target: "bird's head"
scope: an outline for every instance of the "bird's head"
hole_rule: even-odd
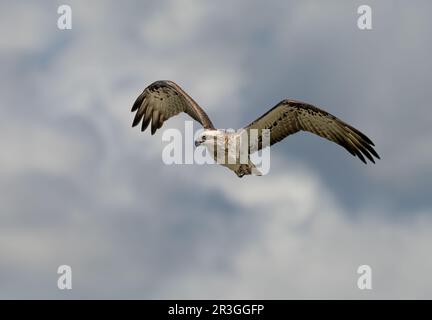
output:
[[[219,138],[220,139],[226,133],[222,130],[204,130],[198,137],[195,141],[195,146],[197,147],[201,145],[210,146],[214,145],[215,141]]]

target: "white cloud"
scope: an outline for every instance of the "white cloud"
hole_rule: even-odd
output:
[[[324,184],[306,170],[292,165],[292,171],[267,177],[244,180],[234,180],[224,174],[204,181],[212,181],[212,186],[222,191],[226,197],[237,203],[259,227],[253,231],[258,233],[233,253],[226,249],[230,253],[225,257],[227,266],[222,272],[214,272],[209,268],[194,268],[184,274],[179,275],[163,292],[160,297],[181,298],[288,299],[364,298],[383,299],[424,298],[432,295],[432,283],[428,276],[432,261],[428,254],[427,245],[432,239],[428,231],[432,224],[432,219],[428,212],[407,213],[412,219],[405,218],[392,221],[382,217],[375,217],[374,209],[370,208],[360,214],[358,219],[349,218],[352,214],[335,200]],[[357,289],[357,267],[363,264],[371,265],[373,273],[373,290],[368,292]],[[246,228],[245,233],[252,231]]]
[[[19,2],[13,5],[7,5],[3,3],[0,13],[0,46],[3,54],[6,53],[11,55],[26,54],[30,53],[34,54],[43,49],[49,44],[56,31],[56,24],[57,20],[56,9],[52,13],[52,20],[47,19],[47,12],[44,7],[34,2],[27,1],[25,2]]]
[[[188,0],[180,2],[172,1],[163,2],[155,9],[151,15],[141,21],[140,28],[140,32],[143,37],[143,41],[151,47],[161,48],[175,48],[189,42],[193,38],[200,33],[200,28],[205,21],[204,19],[210,14],[209,10],[209,6],[207,2],[196,0]]]
[[[1,57],[18,65],[8,65],[1,79],[7,109],[2,109],[0,144],[3,150],[0,162],[2,216],[0,225],[1,287],[6,288],[8,296],[59,297],[55,286],[57,264],[70,263],[76,271],[76,297],[217,298],[393,298],[432,297],[432,285],[429,281],[430,206],[412,210],[393,207],[395,198],[385,192],[401,182],[415,193],[419,178],[429,172],[427,106],[430,96],[428,91],[411,84],[412,66],[420,78],[429,65],[421,36],[424,20],[417,21],[412,30],[404,23],[403,34],[413,37],[399,39],[397,26],[392,30],[395,46],[375,41],[387,38],[376,22],[376,38],[362,40],[371,47],[358,46],[359,36],[347,27],[353,17],[350,6],[330,5],[325,9],[312,3],[289,5],[234,2],[229,11],[201,1],[168,1],[161,4],[146,4],[137,7],[113,2],[91,2],[90,7],[73,1],[73,29],[64,34],[56,29],[56,7],[11,5],[10,10],[1,10],[3,30],[14,30],[15,37],[0,37]],[[224,168],[195,166],[165,167],[159,158],[163,147],[160,133],[154,136],[130,128],[132,117],[130,106],[141,90],[152,81],[163,78],[176,80],[208,111],[217,126],[226,127],[249,122],[243,115],[264,113],[266,107],[258,104],[265,100],[270,105],[278,95],[295,96],[307,95],[349,106],[341,110],[373,136],[384,159],[371,171],[345,172],[344,180],[371,173],[368,181],[382,181],[382,203],[370,202],[354,208],[342,198],[351,192],[369,193],[367,186],[334,194],[330,183],[339,184],[337,180],[326,180],[295,155],[291,157],[278,146],[272,155],[272,168],[268,176],[239,178]],[[356,269],[361,264],[371,264],[374,274],[374,290],[368,294],[355,288],[357,278]],[[184,117],[170,120],[164,126],[182,128]],[[405,19],[412,20],[419,14],[411,8]],[[365,61],[371,49],[376,60]]]
[[[0,171],[3,176],[11,176],[35,172],[44,172],[58,175],[71,176],[76,172],[86,166],[86,162],[94,158],[93,146],[81,140],[74,134],[69,133],[62,130],[53,130],[53,123],[48,122],[44,125],[24,122],[25,126],[18,122],[3,124],[0,139],[0,143],[6,151],[2,155],[0,159]]]

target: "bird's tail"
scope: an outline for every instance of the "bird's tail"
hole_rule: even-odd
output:
[[[242,164],[238,165],[237,169],[234,171],[237,175],[237,176],[241,178],[242,177],[245,175],[249,175],[262,176],[262,174],[258,168],[257,169],[254,163],[253,163],[249,160],[248,164]]]
[[[249,159],[249,165],[251,168],[251,174],[257,176],[262,176],[262,172],[256,167],[254,163],[252,163]]]

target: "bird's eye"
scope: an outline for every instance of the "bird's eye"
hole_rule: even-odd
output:
[[[208,137],[204,136],[202,137],[202,141],[206,141],[206,138]]]

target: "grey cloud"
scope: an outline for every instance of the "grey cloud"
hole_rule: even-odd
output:
[[[57,31],[55,3],[33,4],[28,13],[22,4],[9,3],[4,11],[15,19],[2,19],[4,30],[14,30],[16,38],[0,42],[0,61],[5,70],[0,75],[0,139],[3,151],[0,172],[1,209],[0,238],[0,297],[5,298],[185,298],[242,297],[277,298],[371,298],[431,297],[428,251],[431,203],[428,195],[431,153],[427,147],[429,129],[430,74],[428,1],[417,1],[414,7],[402,2],[373,2],[374,31],[362,32],[355,27],[357,2],[278,1],[232,1],[226,4],[198,1],[172,2],[96,2],[86,5],[73,0],[73,31]],[[268,177],[238,179],[224,168],[213,166],[165,166],[159,158],[163,147],[160,133],[153,137],[130,128],[130,106],[140,90],[159,77],[175,80],[206,108],[216,124],[222,127],[241,127],[287,96],[320,105],[364,131],[374,140],[383,159],[374,166],[365,166],[338,146],[303,133],[292,137],[272,148],[272,168]],[[374,290],[369,296],[355,287],[357,265],[370,262],[374,269]],[[71,264],[74,274],[73,292],[60,292],[56,287],[56,270],[59,264]],[[167,127],[181,127],[185,117],[166,122]],[[17,19],[28,15],[35,12],[32,19]]]

